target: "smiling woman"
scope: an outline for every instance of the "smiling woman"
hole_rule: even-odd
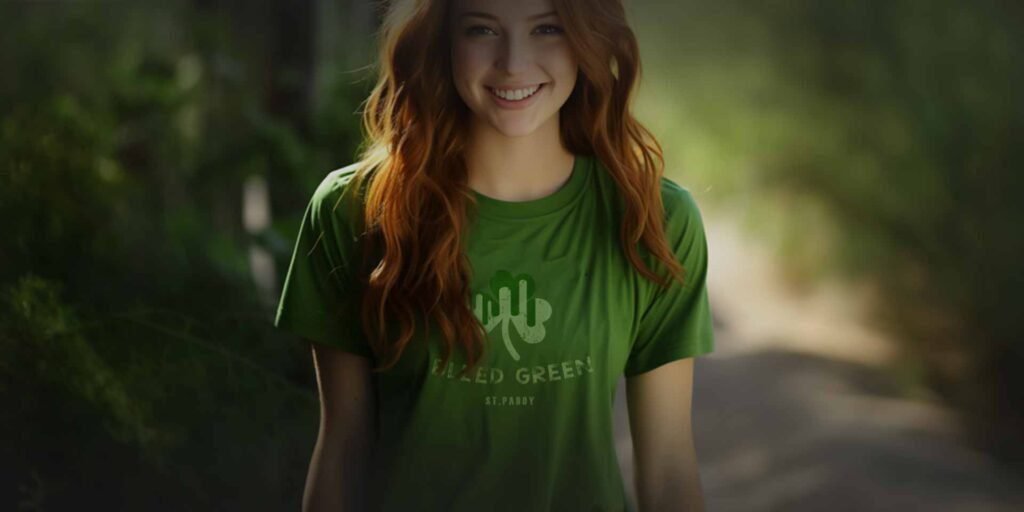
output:
[[[702,500],[689,424],[693,357],[712,351],[714,343],[706,286],[707,246],[700,212],[690,191],[664,177],[660,146],[628,109],[639,74],[638,49],[620,0],[401,0],[391,4],[380,37],[380,77],[362,112],[368,140],[359,162],[328,172],[307,205],[277,313],[276,325],[312,341],[322,407],[320,432],[310,465],[304,509],[325,510],[346,506],[387,511],[551,510],[630,511],[617,460],[612,425],[613,396],[620,376],[628,377],[630,418],[636,442],[637,494],[643,510],[701,510]]]
[[[541,11],[534,15],[529,2],[489,2],[455,1],[450,14],[452,45],[452,77],[456,90],[477,119],[485,121],[505,136],[518,136],[535,132],[541,123],[557,121],[556,115],[574,90],[579,68],[569,41],[562,30],[557,12],[544,6],[545,2],[532,2]]]

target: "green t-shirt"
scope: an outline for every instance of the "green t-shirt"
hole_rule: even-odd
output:
[[[662,289],[635,271],[618,244],[617,188],[602,164],[593,155],[577,155],[571,176],[561,188],[544,198],[523,202],[500,201],[475,192],[480,208],[472,223],[466,249],[472,270],[470,303],[489,336],[478,370],[458,378],[465,359],[457,346],[443,376],[430,373],[440,361],[439,331],[416,337],[397,366],[373,379],[378,410],[376,455],[370,493],[374,510],[475,511],[628,511],[613,438],[613,404],[618,378],[640,374],[672,361],[713,351],[714,339],[706,288],[707,248],[701,215],[690,192],[665,177],[661,182],[668,242],[685,269],[686,285]],[[358,294],[350,271],[361,265],[352,208],[338,200],[354,173],[353,165],[329,173],[314,193],[303,219],[274,324],[307,339],[373,358],[360,327]]]

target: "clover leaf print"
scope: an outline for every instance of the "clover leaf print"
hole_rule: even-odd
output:
[[[531,344],[542,342],[546,333],[544,322],[551,318],[552,308],[548,301],[534,297],[536,291],[533,278],[526,274],[512,275],[509,271],[501,270],[494,274],[489,283],[489,293],[479,293],[475,295],[474,312],[489,333],[500,324],[504,345],[513,359],[519,361],[521,357],[513,343],[509,328],[510,323],[514,328],[522,341]]]

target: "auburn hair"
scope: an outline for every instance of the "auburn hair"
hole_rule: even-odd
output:
[[[379,363],[373,371],[384,371],[395,365],[413,338],[420,321],[425,329],[434,321],[443,336],[442,367],[446,366],[456,344],[462,347],[467,361],[465,372],[475,368],[482,357],[486,333],[470,307],[470,266],[463,247],[476,201],[467,183],[468,174],[463,155],[471,113],[451,81],[450,12],[453,0],[398,0],[388,3],[379,33],[379,51],[375,86],[362,105],[363,138],[351,186],[359,192],[362,227],[361,324]],[[642,276],[664,287],[674,279],[683,283],[683,269],[665,240],[663,203],[660,191],[664,162],[660,143],[631,115],[630,105],[641,71],[637,39],[627,23],[622,0],[552,0],[580,68],[575,88],[559,113],[561,144],[574,154],[594,155],[604,165],[617,186],[621,221],[619,241],[627,259]],[[648,268],[637,249],[640,242],[670,274],[667,278]],[[389,332],[389,326],[397,325],[397,333]]]

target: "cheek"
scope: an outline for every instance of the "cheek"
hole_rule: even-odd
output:
[[[570,59],[552,61],[546,68],[551,71],[552,76],[558,83],[558,88],[572,88],[576,77],[578,73],[578,67],[576,62]]]
[[[459,77],[463,79],[471,79],[485,70],[489,62],[488,52],[480,47],[476,47],[460,45],[456,45],[452,51],[452,62],[453,68]]]
[[[563,80],[567,77],[575,76],[578,68],[578,64],[571,49],[566,45],[561,45],[549,48],[544,51],[546,66],[550,70]]]

